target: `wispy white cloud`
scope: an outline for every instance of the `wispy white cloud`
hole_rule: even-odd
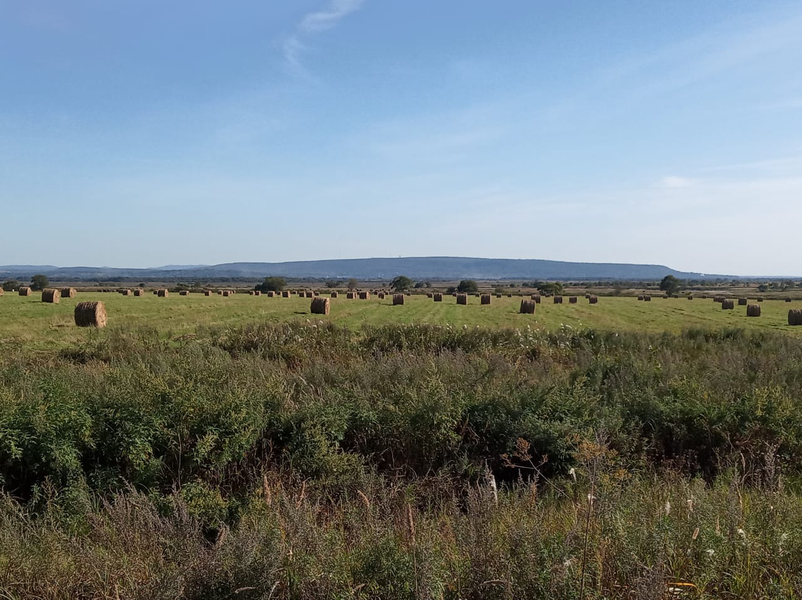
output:
[[[328,8],[324,10],[310,13],[303,18],[299,26],[300,30],[310,33],[324,31],[335,27],[342,18],[359,9],[363,4],[365,0],[333,0]]]
[[[659,186],[663,188],[674,189],[679,188],[683,188],[691,186],[694,182],[690,179],[685,177],[673,176],[667,176],[662,178],[659,182]]]
[[[282,53],[286,63],[292,73],[306,79],[312,79],[311,74],[303,64],[301,57],[309,49],[304,39],[316,34],[332,29],[345,17],[361,8],[365,0],[331,0],[327,8],[306,14],[298,24],[294,32],[284,39],[281,45]]]

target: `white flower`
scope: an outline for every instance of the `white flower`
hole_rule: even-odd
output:
[[[712,549],[707,549],[706,552],[708,555],[708,556],[712,557],[715,553],[716,552]]]
[[[569,473],[572,477],[575,482],[577,480],[575,468],[571,468],[569,471]]]
[[[736,532],[744,538],[746,538],[746,534],[744,530],[740,528],[738,528]]]

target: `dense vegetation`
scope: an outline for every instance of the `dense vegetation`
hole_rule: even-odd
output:
[[[331,325],[294,323],[208,328],[169,341],[155,331],[117,329],[93,334],[81,345],[52,354],[7,347],[0,362],[0,479],[5,495],[0,511],[0,596],[14,598],[330,598],[659,598],[671,581],[693,582],[698,597],[793,598],[802,594],[802,500],[798,487],[802,447],[802,345],[788,336],[764,332],[689,330],[680,335],[561,330],[552,331],[397,325],[350,330]]]

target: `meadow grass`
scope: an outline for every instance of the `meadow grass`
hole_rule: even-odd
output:
[[[331,314],[326,317],[310,314],[311,299],[258,297],[240,294],[225,298],[215,295],[208,297],[196,294],[158,298],[150,294],[140,297],[125,297],[115,293],[79,293],[75,299],[62,299],[59,305],[42,303],[39,295],[22,297],[9,293],[0,298],[0,343],[43,349],[79,343],[86,338],[86,332],[74,327],[73,310],[77,301],[102,300],[108,310],[110,328],[148,327],[156,329],[165,336],[177,336],[195,332],[199,326],[221,325],[230,326],[256,321],[277,323],[291,321],[321,320],[357,330],[364,325],[402,324],[448,324],[456,326],[503,328],[508,327],[527,327],[554,331],[564,326],[605,331],[679,332],[691,328],[719,329],[726,328],[742,328],[802,335],[802,329],[787,326],[787,313],[790,308],[802,308],[802,302],[764,301],[760,318],[747,318],[744,305],[727,312],[711,299],[654,299],[647,304],[628,297],[601,297],[598,305],[590,305],[584,297],[576,304],[553,305],[548,297],[538,306],[535,315],[519,315],[520,297],[493,298],[491,306],[480,306],[480,298],[469,296],[467,306],[458,306],[454,297],[446,296],[441,304],[423,296],[410,296],[404,306],[392,306],[392,299],[348,300],[343,297],[332,299]]]

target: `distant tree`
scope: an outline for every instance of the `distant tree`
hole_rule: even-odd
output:
[[[286,286],[286,280],[281,277],[265,277],[264,282],[255,286],[255,290],[265,292],[274,291],[282,291]]]
[[[354,278],[350,278],[348,281],[347,286],[348,290],[352,290],[351,291],[355,290],[358,286],[358,281]]]
[[[425,282],[420,281],[415,283],[414,288],[419,289],[421,289],[427,287],[427,283]]]
[[[390,283],[390,287],[397,292],[403,292],[413,287],[413,281],[409,278],[405,276],[396,276]]]
[[[506,290],[502,287],[496,287],[493,291],[497,294],[503,294],[505,291]]]
[[[330,280],[326,282],[327,289],[328,288],[335,288],[338,286],[338,282],[334,280]]]
[[[446,290],[446,293],[450,295],[451,294],[455,293],[457,290],[457,288],[453,286],[449,286]]]
[[[537,289],[543,294],[550,295],[557,295],[562,294],[564,289],[562,283],[558,282],[546,282],[540,284]]]
[[[669,295],[675,295],[680,290],[681,284],[679,279],[672,275],[667,275],[661,280],[660,285],[660,290],[664,291]]]
[[[768,285],[764,283],[761,283],[757,288],[759,292],[764,293],[768,291]]]
[[[41,291],[48,287],[49,283],[49,279],[46,275],[42,274],[35,274],[31,279],[31,286],[33,290]]]
[[[21,286],[21,282],[11,279],[13,280],[7,280],[2,283],[2,289],[5,291],[15,291]]]
[[[473,280],[463,280],[458,284],[457,290],[462,293],[475,293],[479,291],[479,288],[477,282]]]

